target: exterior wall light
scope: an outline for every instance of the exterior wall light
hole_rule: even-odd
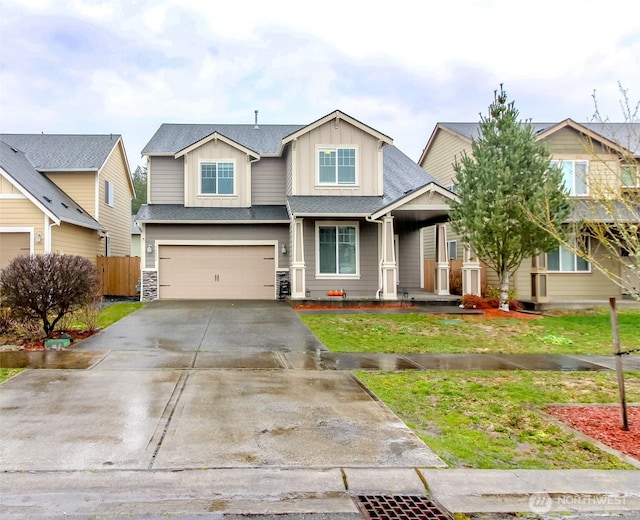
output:
[[[153,252],[153,247],[152,245],[148,245],[146,249],[146,252],[149,253],[149,254]]]
[[[282,254],[286,254],[287,253],[287,249],[285,244],[284,243],[281,247],[281,252]]]
[[[40,244],[42,241],[42,236],[39,232],[35,237],[35,243]]]

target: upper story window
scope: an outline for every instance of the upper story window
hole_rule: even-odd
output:
[[[640,176],[638,173],[638,166],[631,164],[622,164],[621,167],[621,187],[625,188],[629,188],[640,187]]]
[[[200,164],[200,193],[208,195],[235,195],[235,170],[233,162],[204,162]]]
[[[356,149],[347,147],[336,147],[334,148],[320,148],[318,151],[318,172],[320,184],[337,185],[356,185]]]
[[[563,179],[565,187],[569,190],[569,194],[573,196],[579,196],[588,195],[588,184],[587,179],[588,165],[588,161],[570,160],[552,160],[551,164],[559,167],[563,174]]]
[[[105,202],[108,206],[113,207],[114,205],[114,184],[109,181],[105,180]]]

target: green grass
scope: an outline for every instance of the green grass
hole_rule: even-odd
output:
[[[541,412],[546,405],[557,403],[615,403],[617,399],[616,373],[552,372],[441,372],[435,371],[373,372],[357,371],[356,375],[411,428],[428,446],[450,466],[489,469],[610,469],[633,468],[615,457],[582,440],[549,422]],[[627,402],[640,401],[640,373],[626,374]]]
[[[121,319],[131,313],[143,307],[146,303],[138,302],[128,302],[126,303],[116,303],[108,306],[100,310],[98,321],[98,327],[101,329],[105,328]]]
[[[21,372],[22,372],[23,369],[15,368],[0,368],[0,383],[1,383],[10,378],[16,375]]]
[[[603,310],[542,317],[535,320],[521,320],[510,318],[487,319],[475,316],[415,314],[311,314],[301,315],[301,319],[330,350],[340,352],[425,353],[542,353],[569,354],[612,354],[612,339],[609,313]],[[640,347],[640,310],[620,310],[619,315],[620,336],[623,349]]]

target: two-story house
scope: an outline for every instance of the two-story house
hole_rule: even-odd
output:
[[[570,217],[576,221],[585,218],[607,218],[595,214],[593,202],[615,197],[625,190],[635,190],[639,187],[637,174],[640,150],[627,148],[640,145],[629,138],[629,130],[638,127],[635,134],[640,136],[640,126],[617,123],[577,123],[568,119],[559,123],[532,123],[537,140],[545,143],[552,156],[552,162],[560,166],[564,174],[564,183],[576,205],[576,212]],[[622,297],[621,289],[588,262],[560,246],[556,251],[524,262],[512,278],[511,286],[516,290],[518,299],[538,303],[562,303],[570,301],[602,300],[611,297]],[[471,154],[471,141],[478,138],[478,123],[437,123],[419,159],[419,165],[444,185],[455,191],[454,160],[463,153]],[[462,258],[464,245],[448,226],[447,252],[449,258]],[[625,277],[626,262],[602,257],[603,265],[612,272]],[[497,275],[489,271],[486,278],[489,285],[498,286]],[[599,245],[592,239],[587,245],[593,254],[599,255]],[[434,229],[426,229],[425,243],[431,244]],[[427,249],[424,254],[433,256],[433,252]]]
[[[133,185],[122,138],[117,135],[0,134],[0,268],[4,267],[15,257],[22,254],[65,253],[83,256],[95,263],[97,256],[125,256],[130,254],[131,234],[130,216]]]
[[[141,153],[148,158],[148,204],[141,207],[136,220],[141,229],[142,279],[141,297],[145,300],[162,299],[277,299],[288,285],[292,299],[325,299],[330,292],[343,291],[351,298],[396,300],[398,288],[418,288],[422,286],[422,227],[445,221],[452,194],[393,145],[392,138],[337,110],[307,125],[258,125],[257,111],[254,124],[162,124]]]

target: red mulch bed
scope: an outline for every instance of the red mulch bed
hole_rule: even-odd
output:
[[[73,346],[76,342],[91,336],[99,331],[89,331],[69,330],[67,331],[55,331],[52,336],[53,339],[60,338],[62,334],[66,334],[66,335],[71,337],[72,339],[70,346]],[[45,350],[44,342],[45,340],[44,338],[39,340],[35,340],[29,343],[20,346],[22,349],[28,351],[38,351]]]
[[[607,405],[583,406],[558,406],[546,407],[546,412],[564,423],[601,443],[640,461],[640,406],[627,406],[627,413],[629,425],[629,431],[622,430],[621,406]]]
[[[527,313],[516,311],[511,310],[507,312],[496,308],[490,308],[488,309],[480,309],[484,314],[484,318],[503,318],[514,319],[533,320],[542,318],[542,316],[537,314]]]

